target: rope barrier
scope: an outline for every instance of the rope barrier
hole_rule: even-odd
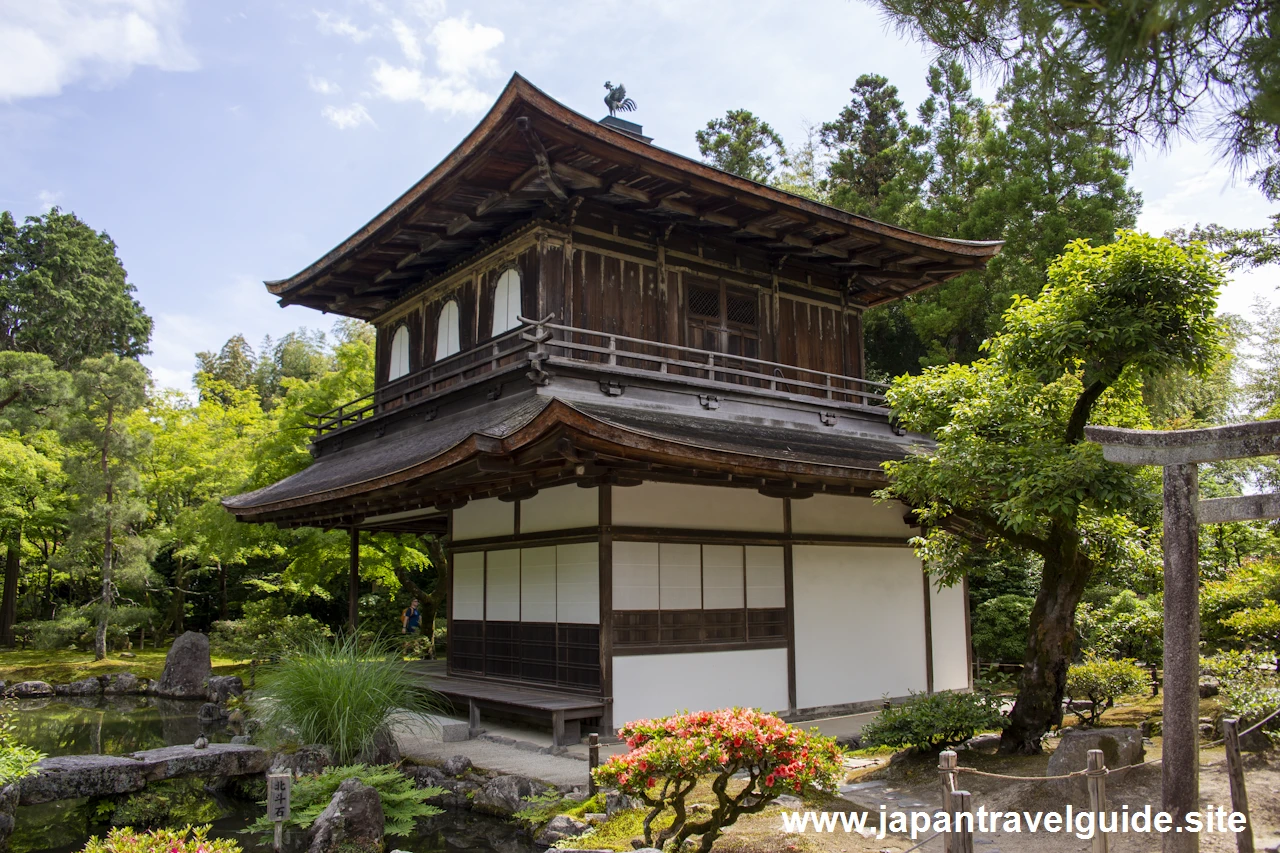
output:
[[[1280,707],[1278,709],[1262,720],[1249,728],[1239,733],[1239,736],[1242,737],[1255,731],[1260,729],[1264,725],[1280,715]]]

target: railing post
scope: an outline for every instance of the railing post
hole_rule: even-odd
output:
[[[957,767],[957,753],[951,750],[944,750],[939,755],[939,763],[938,767],[942,791],[942,808],[950,821],[954,811],[953,796],[956,787]],[[948,830],[943,833],[943,847],[944,853],[954,853],[955,849],[952,832]]]
[[[973,817],[971,811],[971,794],[967,791],[956,791],[952,796],[954,807],[952,814],[954,836],[952,850],[956,853],[974,853],[973,824]],[[968,815],[966,820],[961,820],[962,815]]]
[[[1107,807],[1105,789],[1105,780],[1107,773],[1104,761],[1104,752],[1099,749],[1090,749],[1087,755],[1086,778],[1093,817],[1094,832],[1092,839],[1091,853],[1108,853],[1108,839],[1105,833],[1101,831],[1101,818]]]
[[[608,346],[610,351],[608,359],[608,364],[617,366],[617,341],[616,336],[610,335],[608,341]]]
[[[1243,830],[1236,834],[1236,844],[1238,853],[1254,853],[1255,849],[1245,782],[1244,771],[1239,741],[1238,718],[1222,720],[1232,811],[1245,815],[1245,822]]]

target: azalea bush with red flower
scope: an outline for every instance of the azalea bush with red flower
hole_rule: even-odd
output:
[[[699,853],[707,853],[722,832],[744,814],[758,813],[781,794],[800,794],[810,790],[834,790],[842,768],[842,751],[833,739],[789,725],[776,716],[751,709],[732,708],[630,722],[618,730],[630,752],[612,758],[595,771],[596,782],[643,801],[650,809],[643,823],[645,844],[661,849],[673,839],[676,851],[692,836],[701,836]],[[688,797],[703,778],[709,778],[716,801],[708,813],[699,812],[698,820],[690,820]],[[673,821],[656,829],[660,817],[669,812]],[[742,771],[744,778],[732,778]]]

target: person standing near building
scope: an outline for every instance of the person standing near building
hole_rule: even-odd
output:
[[[415,598],[411,602],[410,606],[402,612],[402,633],[409,634],[414,634],[418,632],[421,620],[421,613],[419,605],[419,601]]]

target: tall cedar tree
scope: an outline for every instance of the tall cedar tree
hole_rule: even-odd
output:
[[[146,448],[148,438],[129,428],[129,416],[145,403],[148,378],[145,370],[137,361],[112,354],[83,361],[75,373],[76,409],[66,427],[66,439],[69,449],[67,464],[76,500],[72,519],[72,536],[77,554],[88,555],[100,550],[101,591],[97,606],[97,626],[94,643],[95,658],[104,659],[107,649],[107,630],[116,596],[118,569],[138,563],[141,551],[135,526],[146,517],[146,506],[141,496],[137,465]]]
[[[935,436],[937,447],[885,466],[892,483],[881,494],[913,507],[926,534],[916,545],[925,563],[952,583],[965,573],[977,554],[1032,552],[1042,560],[1043,570],[1033,609],[1018,697],[1000,745],[1004,752],[1038,753],[1043,735],[1061,721],[1067,667],[1073,653],[1076,611],[1087,584],[1098,570],[1121,562],[1153,559],[1141,546],[1145,533],[1133,520],[1144,504],[1155,505],[1157,488],[1142,471],[1104,462],[1100,447],[1082,439],[1086,423],[1145,427],[1148,415],[1141,396],[1141,377],[1176,372],[1205,373],[1218,357],[1220,332],[1214,318],[1217,292],[1224,282],[1223,271],[1210,252],[1197,243],[1183,249],[1171,241],[1125,231],[1113,244],[1096,247],[1077,240],[1049,268],[1049,283],[1038,298],[1018,297],[1005,316],[1004,330],[990,341],[983,357],[969,364],[932,367],[921,375],[899,377],[889,390],[889,402],[906,428]]]
[[[134,290],[116,253],[116,245],[106,233],[96,232],[74,215],[55,208],[43,216],[29,217],[19,226],[9,212],[0,212],[0,350],[40,353],[49,357],[60,370],[72,369],[80,360],[112,353],[130,359],[147,353],[153,323],[133,295]]]
[[[1220,150],[1238,168],[1250,172],[1255,183],[1272,199],[1280,197],[1280,11],[1277,0],[1129,0],[1101,3],[1043,2],[1039,0],[981,0],[964,4],[947,0],[880,0],[880,4],[901,27],[933,43],[943,52],[983,68],[997,67],[1009,72],[1030,61],[1072,89],[1093,93],[1093,119],[1131,138],[1165,140],[1180,132],[1191,132],[1220,142]]]
[[[719,169],[759,182],[770,181],[785,155],[785,147],[782,139],[769,124],[761,120],[747,109],[728,110],[724,117],[710,120],[705,128],[694,133],[702,158]]]

